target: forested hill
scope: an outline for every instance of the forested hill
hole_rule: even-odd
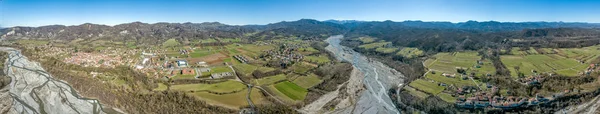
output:
[[[71,41],[77,39],[101,39],[117,41],[134,41],[140,44],[160,44],[168,39],[174,38],[183,43],[200,39],[215,38],[242,38],[251,41],[269,39],[289,38],[312,39],[321,39],[328,35],[345,34],[349,37],[369,36],[392,42],[397,46],[416,47],[436,51],[451,51],[459,49],[475,49],[511,38],[534,38],[541,37],[546,38],[567,37],[571,38],[578,37],[598,37],[598,29],[593,28],[600,28],[600,24],[584,23],[540,22],[525,22],[519,23],[490,21],[486,22],[469,21],[460,23],[409,21],[400,22],[386,21],[381,22],[361,21],[340,21],[334,20],[320,21],[309,19],[302,19],[297,21],[281,22],[264,25],[248,25],[240,26],[228,25],[216,22],[194,23],[159,23],[151,24],[138,22],[128,23],[112,26],[101,25],[88,23],[74,26],[53,25],[38,27],[13,27],[0,29],[0,39],[41,39]]]

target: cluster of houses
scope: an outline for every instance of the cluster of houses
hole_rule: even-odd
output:
[[[72,56],[64,58],[63,62],[71,64],[81,65],[85,67],[110,67],[110,68],[114,67],[118,65],[122,65],[125,63],[121,56],[116,54],[112,55],[113,54],[90,53],[87,53],[80,52],[76,53],[73,53]]]
[[[565,93],[560,93],[553,96],[553,98],[546,98],[539,95],[530,98],[526,97],[504,96],[495,96],[499,89],[493,85],[491,93],[482,92],[478,92],[471,96],[467,98],[463,95],[459,96],[456,103],[456,107],[473,109],[480,108],[482,109],[485,108],[511,109],[522,108],[540,104],[548,102],[557,97],[559,97]]]
[[[304,59],[304,55],[301,54],[297,52],[298,48],[302,48],[301,46],[295,45],[286,44],[282,44],[281,48],[273,50],[267,50],[265,51],[266,55],[262,57],[264,58],[277,59],[283,60],[281,61],[284,63],[288,63],[293,61],[295,62],[302,61],[300,60]]]

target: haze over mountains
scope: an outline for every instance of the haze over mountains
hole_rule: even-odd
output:
[[[328,35],[345,34],[350,37],[355,36],[367,36],[378,37],[395,43],[401,46],[418,47],[427,50],[431,49],[436,50],[454,50],[452,49],[445,49],[442,44],[452,45],[452,47],[467,42],[478,41],[482,40],[496,42],[508,38],[537,37],[565,37],[588,36],[599,36],[599,32],[600,24],[592,23],[543,22],[504,22],[488,21],[484,22],[470,21],[457,23],[441,22],[405,21],[401,22],[385,21],[373,21],[335,20],[319,21],[311,19],[302,19],[297,21],[281,22],[264,25],[246,25],[242,26],[228,25],[217,22],[191,23],[157,23],[151,24],[139,22],[128,23],[111,26],[101,25],[88,23],[75,26],[52,25],[37,27],[17,27],[5,28],[0,30],[0,38],[5,39],[48,39],[69,41],[80,38],[85,39],[133,40],[140,44],[159,44],[168,39],[174,38],[183,43],[197,39],[214,38],[228,38],[241,37],[249,40],[258,39],[273,39],[291,36],[298,37],[304,39],[318,39]]]

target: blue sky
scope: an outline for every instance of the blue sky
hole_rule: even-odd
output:
[[[147,23],[166,22],[175,22],[179,23],[188,22],[218,22],[235,25],[258,24],[265,24],[283,21],[291,21],[306,18],[321,20],[335,19],[344,20],[355,20],[378,21],[391,20],[396,21],[413,20],[462,22],[470,20],[483,21],[523,22],[528,21],[552,21],[600,23],[600,0],[473,0],[168,0],[43,0],[0,0],[0,26],[6,27],[17,26],[38,26],[58,24],[67,25],[78,25],[84,23],[91,23],[111,25],[139,21]]]

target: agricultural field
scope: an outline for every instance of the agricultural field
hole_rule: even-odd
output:
[[[327,56],[323,55],[319,55],[317,56],[305,56],[304,59],[306,61],[314,63],[323,64],[331,61]]]
[[[558,49],[542,48],[537,51],[544,51],[533,54],[529,53],[522,53],[519,55],[502,55],[501,60],[506,67],[511,71],[511,76],[518,77],[519,73],[520,72],[527,76],[535,73],[531,71],[537,71],[537,73],[546,73],[555,72],[562,75],[571,76],[577,76],[584,71],[592,60],[596,59],[600,55],[600,51],[598,50],[598,46],[590,46],[592,47],[576,48],[562,48]],[[538,54],[540,53],[547,53],[545,54]]]
[[[308,90],[297,85],[293,83],[288,81],[283,81],[285,82],[281,82],[274,85],[277,90],[284,94],[288,97],[294,100],[303,100],[308,92]]]
[[[172,79],[195,79],[196,77],[195,78],[196,74],[185,75],[179,74],[174,76],[173,75]]]
[[[198,92],[190,93],[190,94],[195,96],[200,99],[205,101],[210,104],[222,106],[227,107],[232,109],[236,109],[240,107],[247,106],[248,104],[246,97],[248,92],[246,91],[248,90],[244,90],[239,92],[227,94],[217,95],[219,94],[214,94],[206,92]],[[258,89],[252,89],[250,96],[252,100],[252,101],[255,105],[260,104],[264,104],[268,102],[262,95]]]
[[[447,93],[441,93],[437,95],[439,97],[443,100],[447,102],[452,103],[456,102],[457,98],[455,97],[451,97],[453,96]]]
[[[360,37],[359,40],[363,43],[365,44],[374,42],[376,39],[371,37]]]
[[[223,82],[214,84],[201,84],[203,83],[195,84],[191,84],[173,85],[171,86],[171,90],[188,91],[209,91],[223,93],[231,92],[236,91],[244,90],[246,89],[246,85],[236,81],[227,81]]]
[[[299,74],[303,74],[308,73],[306,72],[310,70],[314,67],[303,63],[297,63],[293,65],[292,68],[294,72]]]
[[[442,76],[441,73],[432,74],[431,72],[425,75],[425,78],[432,80],[436,81],[434,82],[439,82],[444,83],[450,85],[454,85],[458,87],[467,86],[472,86],[479,85],[479,83],[475,83],[472,81],[468,79],[467,80],[461,79],[461,77],[460,76],[454,77],[450,77]]]
[[[319,79],[319,77],[314,74],[311,74],[307,76],[299,76],[294,80],[292,82],[304,88],[309,88],[314,86],[317,85],[323,81]]]
[[[256,85],[269,85],[275,83],[279,81],[287,79],[285,78],[287,77],[283,74],[279,74],[274,76],[264,77],[259,79],[255,79],[255,81],[254,81]]]
[[[428,68],[429,70],[436,71],[440,74],[445,73],[455,74],[458,76],[460,76],[457,71],[457,67],[465,69],[467,74],[475,73],[475,76],[484,76],[488,74],[495,74],[495,68],[491,62],[487,59],[481,60],[481,57],[475,52],[454,52],[452,53],[439,53],[435,55],[429,59],[424,62],[424,66]],[[482,61],[480,65],[478,61]]]
[[[407,47],[403,48],[395,54],[398,55],[408,58],[412,58],[416,57],[421,56],[423,55],[423,51],[418,49],[419,48],[412,48]]]
[[[391,42],[378,42],[376,43],[372,43],[360,45],[359,48],[368,49],[375,49],[381,47],[383,47],[387,45],[391,45]]]
[[[23,45],[38,46],[45,45],[49,43],[49,41],[41,40],[19,40],[16,42]]]
[[[379,48],[378,48],[375,50],[376,52],[388,54],[396,52],[398,49],[399,48],[387,48],[381,47]]]
[[[166,41],[161,45],[164,47],[172,47],[182,45],[175,39],[170,39]]]
[[[241,73],[242,74],[246,75],[250,75],[253,71],[257,69],[258,67],[248,64],[236,64],[232,66],[236,69],[236,71]]]
[[[424,99],[430,96],[429,95],[429,94],[419,91],[409,86],[405,86],[404,89],[405,90],[406,90],[411,94],[420,98]]]
[[[432,82],[430,82],[420,79],[418,79],[412,82],[408,85],[419,90],[421,90],[428,93],[435,95],[439,94],[441,92],[446,88],[442,86],[440,86],[436,83]]]

